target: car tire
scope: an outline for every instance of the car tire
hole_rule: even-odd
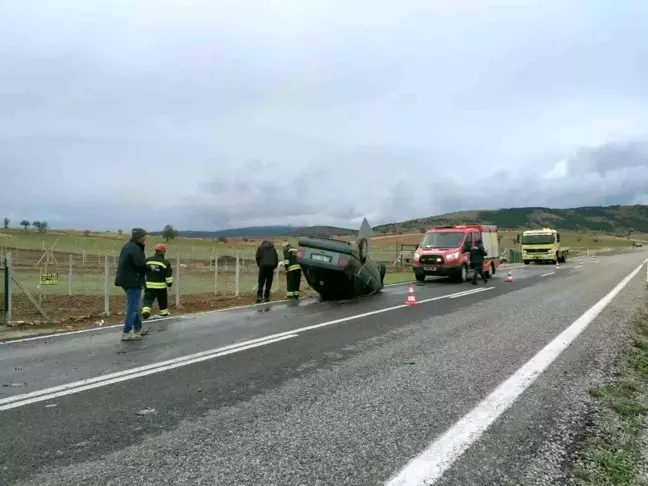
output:
[[[359,249],[359,253],[360,261],[363,265],[366,262],[368,254],[368,242],[366,238],[362,237],[357,240],[357,244]]]
[[[527,265],[531,264],[530,263],[530,260],[524,260],[524,264]]]
[[[468,269],[466,265],[464,265],[466,264],[462,265],[459,272],[457,276],[457,280],[459,283],[463,283],[467,282],[468,278]]]
[[[422,282],[426,281],[425,280],[425,274],[423,274],[415,273],[415,277],[417,281]]]

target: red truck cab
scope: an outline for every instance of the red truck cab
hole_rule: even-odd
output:
[[[476,244],[477,240],[481,239],[487,252],[484,262],[484,270],[489,277],[495,273],[500,264],[497,225],[465,225],[434,227],[426,232],[412,259],[412,268],[417,281],[424,281],[426,276],[448,276],[460,282],[466,282],[470,269],[470,248]]]

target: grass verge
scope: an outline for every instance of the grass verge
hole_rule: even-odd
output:
[[[592,432],[577,446],[575,463],[571,472],[570,483],[580,486],[607,485],[648,485],[648,476],[646,472],[646,451],[648,447],[646,432],[648,420],[648,307],[644,307],[636,316],[633,327],[631,345],[623,351],[621,370],[610,382],[588,391],[595,402],[596,421]]]

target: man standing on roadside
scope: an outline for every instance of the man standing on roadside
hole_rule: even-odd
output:
[[[286,272],[287,288],[287,299],[292,299],[296,300],[299,299],[301,276],[301,267],[297,259],[297,249],[292,247],[287,240],[283,244],[284,267]]]
[[[482,239],[478,239],[475,246],[470,249],[470,261],[474,269],[472,283],[473,285],[477,285],[477,277],[478,275],[483,279],[484,283],[487,283],[487,279],[485,276],[483,269],[483,265],[485,256],[487,256],[487,252],[484,247]]]
[[[145,285],[145,276],[149,266],[146,260],[144,249],[147,232],[141,228],[134,228],[131,232],[131,239],[123,247],[120,253],[115,281],[115,285],[123,288],[127,297],[127,302],[124,326],[121,341],[141,340],[143,335],[148,334],[149,329],[142,329],[142,321],[140,313],[140,306],[142,295],[142,290]]]
[[[166,245],[162,244],[155,245],[155,254],[146,260],[149,267],[146,276],[146,288],[144,294],[142,313],[142,317],[147,320],[150,316],[154,302],[157,298],[160,316],[169,316],[168,305],[168,289],[173,285],[173,275],[172,266],[165,256],[167,250]]]
[[[270,294],[275,270],[279,265],[278,254],[274,245],[271,241],[264,240],[258,248],[256,252],[256,262],[259,269],[258,278],[258,285],[256,302],[259,303],[262,299],[266,302],[270,302]]]

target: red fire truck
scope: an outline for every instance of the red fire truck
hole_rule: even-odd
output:
[[[412,268],[417,281],[424,281],[426,276],[448,276],[459,282],[465,282],[468,277],[470,266],[470,248],[475,244],[477,240],[482,239],[484,247],[488,254],[484,261],[484,270],[487,276],[494,275],[500,264],[497,226],[489,225],[470,224],[466,225],[435,227],[426,232],[412,260]]]

